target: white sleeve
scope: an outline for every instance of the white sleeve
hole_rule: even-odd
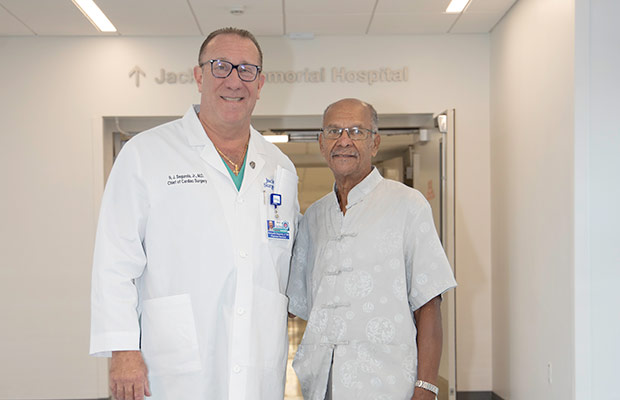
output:
[[[110,356],[112,350],[138,350],[140,345],[140,332],[138,312],[138,295],[135,281],[142,273],[146,265],[146,257],[143,244],[149,206],[148,197],[137,150],[130,141],[124,147],[117,158],[110,174],[103,197],[97,230],[92,273],[91,312],[91,331],[90,354],[98,356]]]
[[[456,286],[453,274],[439,237],[436,231],[431,208],[428,202],[420,194],[418,199],[413,204],[415,211],[409,214],[413,216],[413,223],[408,224],[405,239],[408,246],[406,250],[406,268],[408,283],[408,300],[412,311],[417,310],[433,298]]]

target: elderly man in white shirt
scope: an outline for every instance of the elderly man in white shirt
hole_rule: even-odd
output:
[[[324,112],[322,133],[319,139],[320,149],[335,177],[334,190],[309,207],[300,224],[295,245],[287,293],[290,299],[289,312],[309,322],[293,364],[301,383],[305,400],[341,399],[435,400],[442,339],[440,304],[442,293],[457,285],[435,229],[430,206],[421,193],[400,183],[383,178],[370,162],[379,149],[380,137],[377,131],[377,114],[372,106],[357,99],[343,99],[329,106]]]

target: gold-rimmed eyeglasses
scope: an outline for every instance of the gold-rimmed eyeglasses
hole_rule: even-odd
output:
[[[364,140],[377,132],[368,129],[355,126],[353,127],[338,128],[336,127],[327,127],[322,129],[322,134],[326,139],[335,140],[339,139],[344,131],[346,131],[348,136],[351,140]]]

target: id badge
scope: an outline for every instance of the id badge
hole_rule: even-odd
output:
[[[290,240],[290,226],[287,221],[273,220],[267,220],[267,234],[268,238],[275,239],[279,239]]]

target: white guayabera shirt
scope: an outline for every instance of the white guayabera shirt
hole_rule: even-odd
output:
[[[438,295],[457,285],[435,229],[430,206],[421,193],[400,183],[384,179],[374,167],[372,172],[349,192],[346,216],[341,212],[335,192],[330,193],[312,205],[302,219],[295,244],[288,290],[290,312],[308,321],[307,327],[293,364],[301,383],[304,400],[324,400],[330,369],[332,365],[332,397],[338,399],[409,399],[413,394],[417,371],[416,329],[413,312]]]

